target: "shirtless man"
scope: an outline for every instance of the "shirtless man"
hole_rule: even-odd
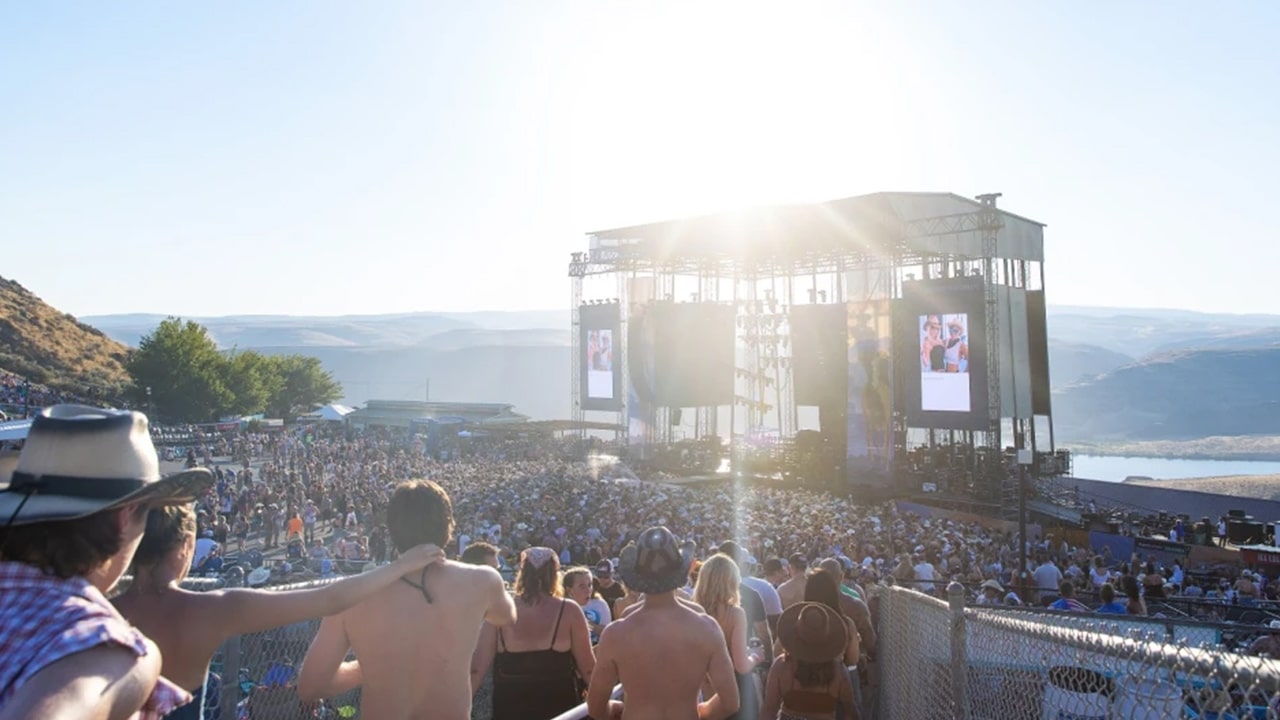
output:
[[[806,557],[799,553],[793,553],[789,559],[792,573],[791,578],[778,586],[777,590],[783,609],[803,601],[805,585],[807,581],[806,572],[808,563]]]
[[[647,529],[635,544],[628,545],[621,554],[619,570],[626,585],[644,594],[644,599],[623,618],[606,627],[596,649],[597,659],[588,694],[588,712],[592,717],[633,720],[660,718],[667,720],[718,720],[734,714],[739,708],[738,688],[724,636],[714,619],[687,607],[674,594],[687,578],[693,555],[681,551],[678,542],[665,526]],[[698,703],[700,684],[709,676],[714,694],[705,702]],[[616,683],[622,682],[627,702],[609,700]]]
[[[469,720],[471,705],[470,662],[483,622],[502,627],[515,622],[515,607],[494,568],[443,561],[407,575],[398,582],[340,614],[324,619],[300,669],[298,688],[304,702],[338,695],[362,685],[361,710],[363,716],[391,720]],[[392,542],[400,553],[424,542],[446,547],[454,530],[451,506],[447,493],[432,481],[413,480],[397,486],[389,504],[387,523]],[[344,661],[350,651],[354,649],[357,660]]]

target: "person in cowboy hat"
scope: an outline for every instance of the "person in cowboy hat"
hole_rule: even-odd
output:
[[[644,600],[623,618],[605,627],[596,651],[597,658],[588,693],[588,714],[594,718],[619,718],[624,710],[622,702],[610,700],[613,687],[620,681],[624,687],[628,716],[719,719],[733,715],[739,708],[737,683],[723,634],[715,620],[678,600],[675,593],[686,581],[693,557],[664,526],[647,529],[621,552],[618,570],[625,585],[644,594]],[[708,676],[714,693],[705,702],[698,703],[700,687]]]
[[[1005,591],[1001,584],[996,579],[987,579],[981,583],[979,587],[981,593],[977,599],[978,604],[998,605],[1002,604]]]
[[[124,619],[106,599],[130,563],[143,534],[148,510],[154,506],[189,502],[206,491],[214,480],[209,470],[196,468],[163,478],[144,414],[71,405],[46,408],[34,419],[21,454],[0,464],[0,595],[6,600],[0,610],[0,718],[56,717],[157,718],[191,698],[184,690],[160,676],[161,656],[157,646]]]
[[[837,708],[843,708],[843,718],[857,718],[852,684],[842,662],[849,641],[847,626],[836,612],[822,603],[804,602],[788,607],[779,620],[779,640],[784,652],[774,662],[769,672],[761,716],[783,720],[831,720],[836,717]]]

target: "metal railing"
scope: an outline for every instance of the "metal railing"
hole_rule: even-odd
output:
[[[551,720],[589,720],[589,717],[586,703],[585,702],[555,717]],[[611,700],[621,700],[623,696],[622,686],[619,684],[614,687],[611,696]]]
[[[873,701],[877,718],[1073,718],[1151,718],[1280,719],[1280,661],[1248,656],[1239,651],[1248,641],[1276,632],[1269,628],[1175,618],[1152,618],[1060,612],[1028,607],[966,606],[964,588],[953,582],[946,602],[906,588],[877,586],[868,588],[878,607],[878,687]],[[360,690],[305,706],[295,693],[297,670],[320,622],[313,620],[229,639],[214,657],[205,705],[205,718],[228,720],[241,718],[281,720],[359,717]],[[585,703],[558,716],[555,720],[587,720]],[[219,587],[221,582],[198,582],[205,589]],[[620,685],[611,693],[614,700],[623,697]],[[289,586],[310,587],[328,580]]]
[[[1280,662],[1223,649],[1208,638],[1172,637],[1164,631],[1148,632],[1117,615],[1114,623],[1097,616],[964,606],[964,590],[957,584],[949,587],[948,603],[904,588],[879,587],[879,656],[882,666],[877,718],[1065,718],[1234,718],[1277,718],[1276,708],[1280,706]]]

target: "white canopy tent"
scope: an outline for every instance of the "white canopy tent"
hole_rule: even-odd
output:
[[[349,407],[338,404],[331,404],[320,408],[310,413],[305,417],[319,420],[327,422],[340,422],[344,420],[346,416],[355,410]]]

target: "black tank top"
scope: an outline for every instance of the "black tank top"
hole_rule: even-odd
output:
[[[578,689],[576,664],[571,651],[558,652],[553,649],[567,600],[563,600],[547,650],[512,652],[506,650],[504,636],[499,628],[500,649],[494,661],[493,720],[549,720],[581,703],[582,699]]]

